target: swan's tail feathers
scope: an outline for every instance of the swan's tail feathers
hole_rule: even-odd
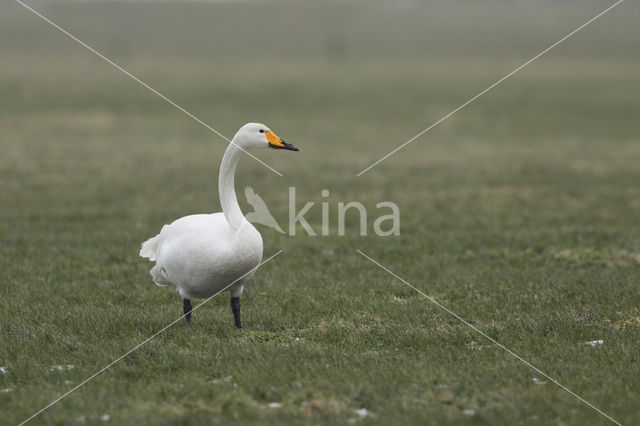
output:
[[[155,261],[160,237],[160,235],[156,235],[155,237],[149,239],[142,244],[140,252],[140,257],[147,258],[152,261]]]

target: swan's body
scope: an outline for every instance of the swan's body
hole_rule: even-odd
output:
[[[249,123],[242,127],[235,136],[224,154],[219,173],[219,191],[223,213],[189,215],[162,227],[161,233],[142,244],[140,255],[157,263],[151,270],[153,281],[160,286],[170,285],[176,287],[184,301],[184,313],[189,324],[192,307],[189,299],[210,297],[226,289],[231,292],[233,312],[237,328],[241,328],[239,298],[243,290],[243,284],[252,277],[262,258],[263,243],[261,235],[253,225],[243,216],[237,201],[234,185],[235,169],[243,150],[260,147],[268,147],[298,150],[279,138],[265,126],[257,123]]]
[[[254,268],[261,262],[263,245],[261,235],[250,222],[244,221],[236,232],[228,224],[223,213],[189,215],[163,227],[161,233],[151,241],[157,238],[157,247],[155,256],[156,264],[150,271],[156,285],[174,285],[183,299],[198,298],[207,298],[224,289],[240,277],[238,281],[229,287],[233,298],[242,294],[242,284],[253,276]]]

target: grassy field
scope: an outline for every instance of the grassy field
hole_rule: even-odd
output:
[[[625,425],[640,423],[640,214],[640,40],[638,3],[626,2],[366,174],[356,177],[359,171],[604,9],[609,2],[463,3],[458,4],[308,3],[34,3],[34,7],[229,137],[245,122],[261,120],[301,152],[258,152],[259,157],[284,174],[280,177],[247,156],[238,168],[236,187],[251,185],[283,225],[287,221],[288,186],[296,186],[299,205],[316,201],[307,219],[319,231],[321,190],[330,189],[331,236],[309,237],[299,228],[295,238],[261,226],[266,256],[286,250],[258,271],[242,296],[244,332],[235,331],[227,293],[215,298],[194,313],[194,327],[176,324],[34,419],[33,424],[103,423],[124,424],[346,424],[610,424],[608,420],[359,255],[363,251]],[[0,5],[0,362],[0,424],[17,424],[178,317],[183,306],[174,290],[153,286],[148,272],[151,264],[138,257],[139,244],[175,218],[194,213],[218,211],[217,173],[225,142],[20,6],[9,1]],[[336,235],[337,202],[362,201],[376,218],[376,202],[394,200],[402,210],[400,237],[358,236],[358,222],[352,216],[345,237]],[[591,347],[584,342],[603,339],[604,344]]]

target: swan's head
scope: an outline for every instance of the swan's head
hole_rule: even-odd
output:
[[[234,138],[234,143],[238,143],[243,148],[251,149],[252,148],[263,148],[282,149],[295,151],[299,151],[299,149],[283,140],[265,125],[258,123],[247,123],[241,127]]]

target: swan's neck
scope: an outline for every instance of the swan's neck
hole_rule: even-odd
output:
[[[234,141],[230,143],[222,159],[219,175],[219,193],[222,210],[229,225],[232,229],[237,230],[245,219],[238,203],[235,191],[234,182],[234,178],[235,170],[242,152],[234,143],[236,142],[234,137]]]

